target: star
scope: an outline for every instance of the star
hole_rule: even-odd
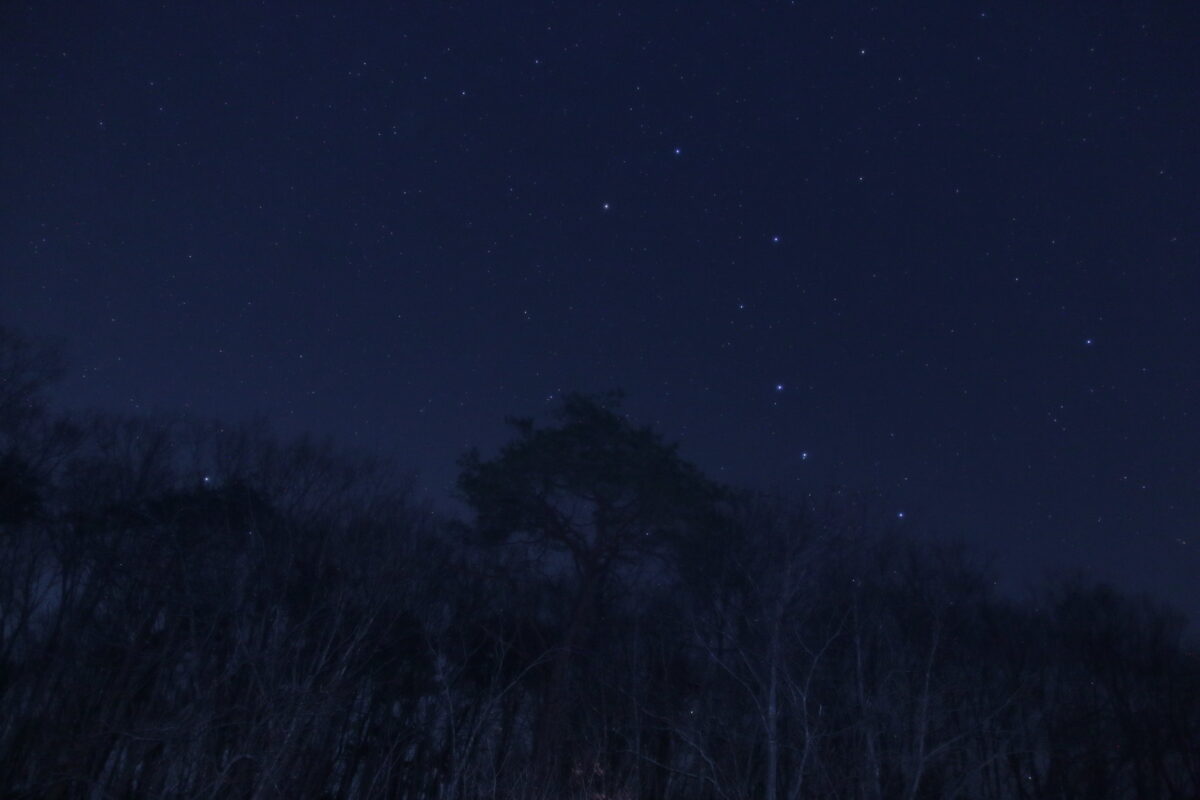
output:
[[[673,154],[676,156],[681,156],[682,154],[682,149],[679,147],[675,147],[673,150]]]

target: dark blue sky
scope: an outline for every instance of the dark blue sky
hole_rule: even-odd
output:
[[[713,477],[751,485],[814,488],[835,480],[884,492],[883,510],[907,528],[958,533],[999,558],[1015,580],[1055,567],[1087,569],[1200,611],[1200,319],[1200,10],[1186,2],[1106,3],[478,3],[331,4],[325,3],[15,3],[0,8],[0,320],[33,335],[63,337],[72,359],[60,399],[72,405],[241,419],[265,412],[285,431],[311,430],[353,445],[394,451],[443,497],[464,447],[500,443],[506,413],[539,414],[560,391],[624,388],[632,415],[657,426]]]

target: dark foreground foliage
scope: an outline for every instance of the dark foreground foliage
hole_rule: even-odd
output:
[[[1020,605],[993,594],[991,578],[958,549],[889,538],[872,522],[866,502],[842,492],[787,501],[740,493],[712,484],[651,432],[631,426],[606,398],[569,397],[551,427],[517,420],[514,441],[492,460],[465,456],[461,490],[477,513],[469,525],[438,519],[386,466],[306,441],[283,443],[260,431],[140,419],[55,417],[40,405],[40,392],[54,374],[52,355],[0,329],[0,794],[15,798],[701,798],[1195,798],[1200,796],[1200,661],[1182,644],[1183,619],[1153,603],[1082,582],[1049,586],[1036,601]]]

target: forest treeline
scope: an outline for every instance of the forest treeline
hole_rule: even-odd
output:
[[[666,800],[1200,798],[1200,661],[1184,643],[1185,619],[1151,601],[1081,580],[1054,583],[1025,603],[996,594],[990,573],[960,548],[890,536],[862,496],[840,490],[788,499],[713,484],[652,431],[629,422],[613,397],[567,396],[550,421],[512,420],[513,439],[497,453],[463,455],[459,488],[471,518],[444,519],[389,464],[306,439],[283,441],[260,428],[109,415],[62,415],[44,402],[59,367],[55,351],[0,328],[0,796],[15,798],[318,798]]]

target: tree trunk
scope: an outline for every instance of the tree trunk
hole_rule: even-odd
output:
[[[567,719],[569,715],[572,672],[578,652],[586,642],[587,634],[598,604],[603,575],[599,568],[588,568],[583,574],[579,591],[561,647],[552,662],[550,678],[535,739],[535,761],[537,778],[544,787],[554,789],[565,778],[570,760],[565,735],[568,730]]]

